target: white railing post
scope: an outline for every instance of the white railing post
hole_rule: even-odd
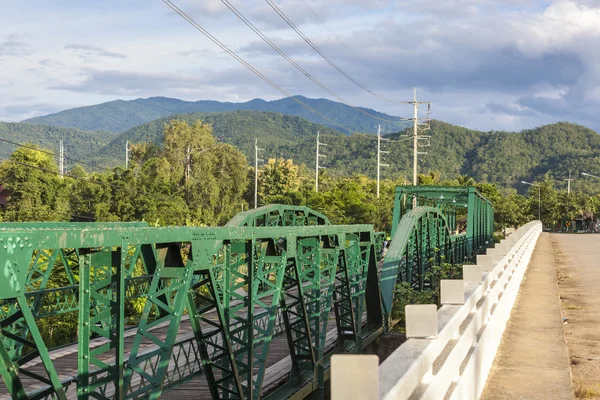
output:
[[[440,298],[442,306],[438,309],[436,305],[415,305],[405,306],[407,340],[379,366],[379,398],[384,399],[439,399],[444,398],[457,399],[478,398],[481,394],[525,272],[541,230],[541,223],[536,221],[523,226],[483,255],[477,256],[477,265],[464,265],[462,280],[441,280],[440,285]]]

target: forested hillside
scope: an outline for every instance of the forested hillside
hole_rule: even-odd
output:
[[[79,159],[98,152],[102,148],[108,144],[118,134],[110,132],[93,132],[76,129],[71,129],[52,126],[26,123],[6,123],[0,121],[0,138],[13,142],[20,143],[31,143],[58,152],[59,146],[59,141],[63,140],[66,156],[70,158]],[[17,147],[7,142],[2,142],[0,148],[0,157],[4,158],[9,156]]]
[[[161,118],[176,114],[202,112],[224,112],[241,110],[267,111],[303,117],[309,121],[325,125],[331,125],[328,121],[323,119],[290,98],[285,98],[273,101],[268,101],[257,99],[242,103],[223,102],[208,100],[192,102],[163,97],[154,97],[146,99],[139,99],[128,101],[118,100],[91,106],[76,108],[45,116],[30,119],[24,122],[37,123],[64,127],[115,132],[122,132],[139,125]],[[395,132],[407,124],[394,117],[369,109],[361,108],[365,111],[381,120],[376,120],[353,108],[341,103],[325,99],[314,99],[297,96],[296,97],[324,115],[352,131],[375,133],[375,124],[381,124],[383,132]],[[334,127],[348,133],[342,129],[332,125]],[[382,120],[387,120],[395,122],[386,122]]]
[[[438,121],[432,121],[431,146],[421,149],[429,154],[420,156],[419,163],[420,172],[432,173],[442,179],[454,179],[459,176],[468,175],[480,182],[491,182],[503,187],[515,187],[522,191],[526,189],[519,182],[523,180],[536,180],[548,173],[558,180],[566,178],[570,168],[575,176],[583,172],[600,174],[600,135],[582,126],[563,122],[515,133],[499,131],[486,132],[476,131]],[[337,131],[310,123],[300,118],[271,113],[248,111],[238,111],[229,113],[191,114],[176,116],[189,122],[201,119],[213,125],[215,136],[221,141],[237,146],[252,163],[254,156],[254,137],[259,138],[259,147],[264,148],[263,158],[283,157],[293,159],[296,164],[305,164],[311,169],[315,161],[315,137],[317,130],[321,130],[321,141],[327,144],[323,149],[323,163],[329,174],[336,176],[347,176],[358,173],[374,177],[376,173],[376,138],[363,135],[341,135]],[[389,136],[392,141],[383,143],[383,149],[390,152],[383,161],[391,166],[382,169],[382,177],[393,179],[412,178],[412,142],[402,139],[401,132]],[[163,126],[173,117],[169,117],[131,129],[113,140],[100,154],[103,160],[123,159],[125,141],[137,142],[146,141],[160,143]],[[590,192],[598,189],[598,181],[580,180],[574,183],[574,187]]]
[[[35,148],[19,148],[12,153],[9,159],[0,162],[0,182],[11,194],[6,206],[0,210],[0,221],[129,221],[144,220],[157,225],[221,225],[242,209],[247,209],[254,204],[254,171],[243,154],[234,146],[216,141],[210,124],[195,121],[191,124],[181,120],[173,120],[163,126],[161,146],[151,143],[132,144],[130,163],[127,170],[121,167],[97,171],[87,170],[79,165],[72,167],[62,179],[57,176],[58,169],[55,157]],[[318,192],[314,191],[315,183],[313,171],[295,164],[291,159],[270,158],[258,169],[257,204],[284,204],[305,205],[324,213],[335,224],[368,223],[383,231],[390,231],[395,186],[403,184],[402,179],[382,179],[380,196],[376,195],[376,182],[373,177],[359,174],[335,177],[327,170],[320,171]],[[454,179],[446,179],[436,172],[419,174],[419,185],[475,185],[494,205],[497,228],[521,225],[538,214],[537,188],[527,187],[527,197],[518,194],[514,188],[499,188],[494,184],[479,182],[468,176],[458,176]],[[583,216],[589,219],[600,212],[600,194],[587,195],[576,189],[568,195],[560,180],[555,180],[549,174],[539,179],[542,201],[539,211],[544,225],[557,228],[564,227],[564,221]],[[351,142],[348,151],[356,154],[363,149],[359,142]]]
[[[124,165],[125,142],[135,143],[146,142],[162,143],[164,124],[174,119],[181,119],[190,123],[201,120],[212,125],[214,135],[219,141],[233,145],[241,150],[251,165],[254,161],[254,139],[258,139],[260,148],[265,149],[260,158],[280,158],[293,159],[295,164],[313,168],[315,160],[315,139],[317,131],[321,131],[321,141],[327,144],[321,152],[326,156],[322,161],[329,175],[341,177],[359,173],[372,177],[376,176],[376,139],[372,136],[355,134],[345,135],[336,130],[291,115],[261,111],[243,110],[242,111],[177,114],[137,126],[121,134],[78,130],[23,123],[0,123],[0,137],[20,142],[30,142],[57,150],[59,139],[64,141],[68,156],[94,162],[106,166]],[[443,180],[467,175],[481,182],[495,183],[502,187],[513,187],[522,192],[528,188],[520,184],[521,180],[533,181],[540,179],[547,173],[559,182],[567,178],[570,168],[574,177],[579,178],[581,171],[600,175],[600,135],[584,126],[563,122],[514,133],[501,131],[481,132],[433,120],[431,132],[431,146],[420,150],[429,152],[419,157],[419,171]],[[404,131],[387,135],[392,141],[382,144],[382,149],[390,152],[383,161],[391,166],[382,169],[382,177],[395,180],[412,179],[412,142],[401,137]],[[589,179],[576,179],[572,188],[592,194],[600,189],[600,182]],[[14,150],[14,145],[2,147],[2,155],[6,156]],[[214,110],[224,103],[215,103]]]
[[[334,137],[344,138],[344,135],[330,128],[312,123],[302,118],[283,114],[257,111],[236,111],[224,113],[203,113],[179,114],[157,120],[131,129],[115,138],[108,146],[101,151],[97,161],[102,162],[115,162],[124,159],[125,144],[127,140],[132,143],[151,142],[158,144],[162,143],[164,125],[174,119],[180,119],[190,123],[200,119],[213,127],[213,133],[218,140],[236,146],[247,156],[248,160],[253,160],[255,139],[259,139],[259,147],[269,149],[265,156],[270,157],[276,154],[289,154],[291,144],[301,143],[305,140],[309,143],[313,143],[319,130],[324,134]]]

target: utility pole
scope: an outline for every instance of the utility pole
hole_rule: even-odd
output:
[[[126,170],[128,169],[129,159],[129,143],[130,142],[126,141],[125,151],[126,159],[125,157],[126,164],[125,168]]]
[[[423,135],[419,136],[419,125],[426,125],[425,131],[430,128],[430,118],[429,114],[431,109],[431,102],[417,101],[417,91],[415,87],[413,90],[413,101],[409,102],[401,102],[405,104],[413,104],[413,118],[407,119],[413,121],[413,185],[416,186],[417,184],[418,155],[427,153],[418,151],[419,144],[419,140],[429,140],[430,136]],[[421,104],[428,104],[428,114],[426,118],[419,118],[418,113],[418,109]]]
[[[64,141],[60,140],[59,145],[59,166],[60,178],[62,179],[64,176],[65,167],[64,162],[64,149],[63,142]]]
[[[185,160],[184,177],[184,181],[187,185],[187,183],[191,174],[191,147],[188,143],[188,146],[186,147]]]
[[[264,149],[259,148],[258,145],[257,138],[255,138],[255,177],[254,204],[254,208],[256,209],[258,205],[258,198],[257,194],[258,186],[258,162],[260,161],[264,161],[263,159],[259,159],[258,156],[258,152],[260,151],[264,151]]]
[[[571,178],[571,170],[569,170],[569,178],[565,180],[568,182],[568,195],[570,195],[571,187],[571,182],[576,179],[575,178]]]
[[[321,143],[319,140],[320,136],[320,132],[318,130],[317,134],[316,143],[316,167],[315,176],[316,180],[315,185],[315,191],[318,192],[319,190],[319,169],[322,169],[326,167],[324,167],[319,165],[319,161],[320,157],[326,157],[325,155],[321,155],[319,151],[320,146],[328,146],[324,143]]]
[[[382,166],[385,167],[389,166],[389,164],[382,164],[381,161],[381,154],[389,154],[389,151],[382,151],[381,148],[381,140],[388,141],[390,140],[386,138],[381,138],[381,128],[379,124],[378,126],[377,141],[377,199],[381,198],[380,197],[380,170]]]

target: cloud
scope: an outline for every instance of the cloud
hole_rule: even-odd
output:
[[[24,38],[23,36],[16,33],[13,33],[0,42],[0,56],[24,56],[30,54],[30,48],[28,44],[23,40]]]
[[[0,121],[20,121],[42,115],[45,115],[58,112],[68,107],[64,105],[51,104],[47,103],[27,103],[25,104],[17,104],[1,107],[0,108]]]
[[[304,0],[327,25],[352,51],[345,49],[300,0],[277,0],[276,4],[316,44],[344,70],[366,87],[388,98],[408,101],[415,86],[424,100],[433,100],[433,117],[480,129],[518,129],[561,119],[587,124],[596,129],[600,128],[600,119],[595,110],[600,107],[600,5],[598,0],[454,0],[424,2],[417,7],[409,0]],[[27,29],[35,40],[14,34],[0,39],[0,63],[10,76],[9,94],[33,93],[41,104],[46,102],[90,104],[121,98],[162,95],[187,99],[246,100],[257,97],[272,99],[281,95],[203,38],[163,4],[147,6],[147,14],[131,36],[132,24],[115,25],[88,44],[85,36],[73,36],[81,26],[65,19],[58,30],[66,33],[52,42],[54,47],[40,39],[39,30]],[[176,4],[263,73],[290,92],[312,97],[326,96],[325,92],[309,81],[256,36],[219,1],[178,0]],[[318,55],[262,0],[230,0],[244,15],[313,76],[353,104],[366,106],[392,114],[406,116],[410,112],[370,95],[344,77]],[[0,106],[14,102],[10,96],[2,99]],[[28,55],[27,59],[1,56]],[[101,25],[92,17],[87,23]],[[43,68],[42,75],[33,67]],[[108,67],[99,61],[111,62]]]
[[[94,46],[90,45],[80,44],[69,44],[65,46],[65,50],[72,50],[81,54],[85,57],[96,56],[124,59],[128,57],[123,54],[110,51],[104,48]]]
[[[196,74],[186,73],[170,73],[166,72],[150,73],[130,71],[85,69],[85,80],[72,83],[62,83],[48,87],[48,89],[81,93],[92,93],[116,96],[178,96],[189,99],[209,98],[218,99],[222,96],[254,96],[258,91],[256,84],[261,84],[249,76],[253,74],[244,68],[233,68],[222,71],[202,71]],[[262,88],[263,93],[265,90],[266,83]]]
[[[504,104],[492,102],[488,102],[485,107],[485,111],[495,114],[500,114],[519,117],[535,117],[540,115],[532,109],[523,104],[522,105],[512,104]]]

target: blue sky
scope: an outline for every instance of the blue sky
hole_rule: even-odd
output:
[[[341,45],[300,0],[274,1],[325,53],[363,85],[387,98],[403,101],[411,99],[413,86],[418,89],[420,99],[433,101],[432,117],[452,123],[485,130],[519,130],[565,119],[600,130],[600,2],[579,0],[538,1],[534,0],[455,0],[420,2],[405,0],[305,0],[351,51]],[[172,11],[161,1],[80,1],[24,0],[17,2],[4,2],[0,16],[0,120],[16,121],[65,109],[119,99],[164,96],[193,100],[247,101],[253,98],[277,99],[283,96],[231,58]],[[288,92],[309,97],[332,97],[288,64],[230,12],[219,0],[172,0],[200,24]],[[411,116],[410,107],[385,102],[354,85],[313,52],[263,0],[230,0],[241,12],[299,64],[350,103],[401,116]]]

